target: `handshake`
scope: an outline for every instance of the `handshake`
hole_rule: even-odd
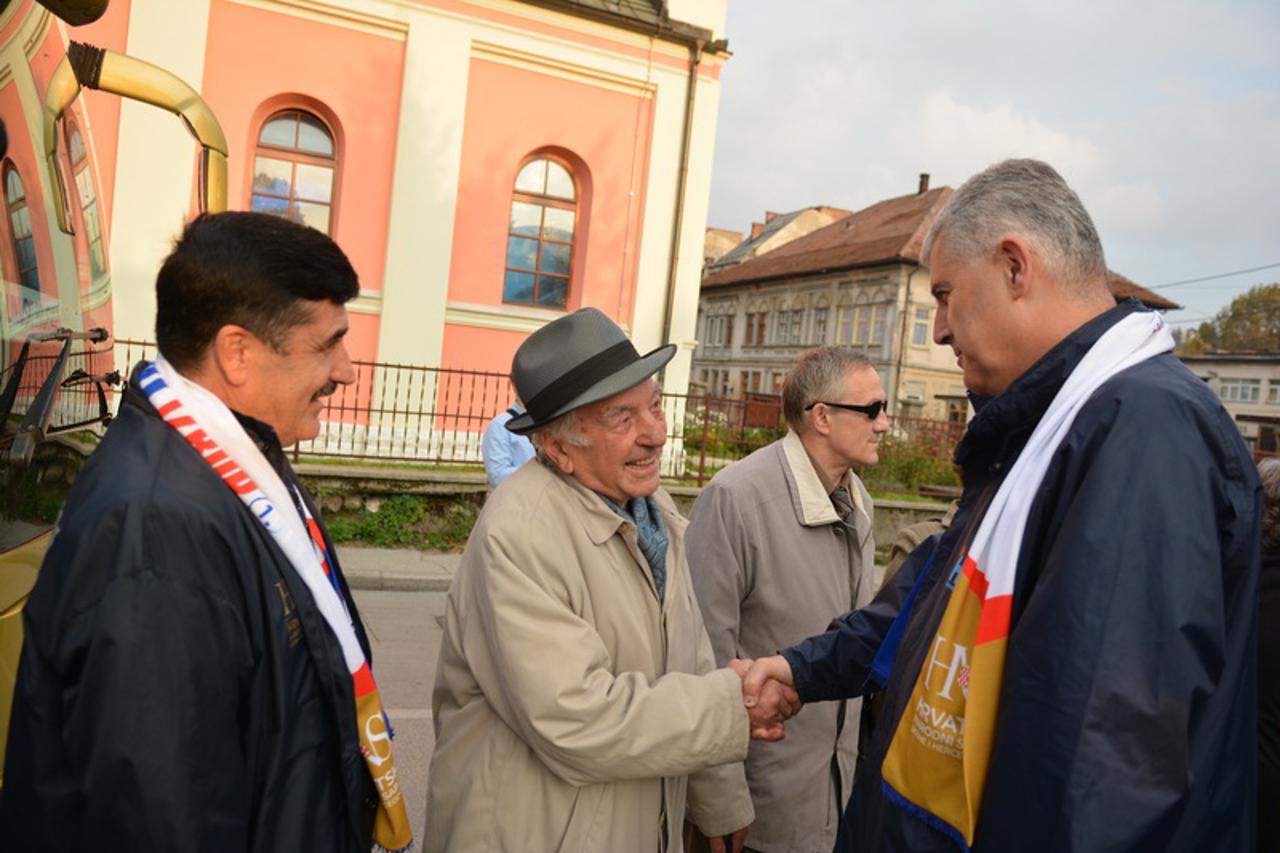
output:
[[[751,738],[764,741],[779,741],[785,737],[784,723],[799,712],[802,704],[795,689],[790,665],[781,654],[754,660],[734,659],[727,664],[742,680],[743,701],[749,717]]]

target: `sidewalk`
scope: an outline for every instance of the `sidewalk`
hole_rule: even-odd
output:
[[[389,590],[423,592],[446,592],[461,558],[461,554],[427,552],[410,549],[364,547],[343,544],[337,548],[339,562],[351,588],[363,590]]]

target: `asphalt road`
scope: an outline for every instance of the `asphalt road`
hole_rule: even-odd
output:
[[[441,639],[446,593],[436,592],[368,591],[355,590],[354,595],[372,645],[374,673],[384,705],[396,734],[394,745],[397,767],[415,837],[421,840],[425,815],[427,773],[434,740],[430,698]]]

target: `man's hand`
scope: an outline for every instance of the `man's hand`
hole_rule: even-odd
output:
[[[750,734],[753,739],[768,741],[778,741],[785,737],[784,723],[799,711],[802,703],[790,682],[790,669],[783,658],[777,657],[753,661],[733,659],[728,665],[743,679],[743,695],[750,722]],[[753,682],[752,675],[764,663],[776,660],[782,661],[785,672],[785,679],[769,675],[776,670],[767,665]]]
[[[794,689],[794,680],[790,665],[782,655],[775,655],[770,657],[760,658],[753,661],[732,661],[731,665],[744,663],[748,664],[746,675],[743,676],[743,689],[746,705],[750,707],[757,702],[767,681],[772,680]]]
[[[725,838],[712,838],[708,839],[711,853],[741,853],[745,845],[745,840],[750,827],[743,827],[726,837],[731,841],[731,847],[726,846]]]

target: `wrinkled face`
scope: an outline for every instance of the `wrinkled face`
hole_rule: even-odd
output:
[[[849,466],[875,465],[878,461],[878,444],[881,436],[890,429],[887,413],[882,409],[874,420],[863,413],[827,406],[827,417],[831,427],[826,439],[831,450]],[[877,372],[869,366],[848,370],[841,393],[825,402],[864,405],[887,399]]]
[[[579,410],[578,431],[589,446],[581,447],[565,444],[563,448],[572,463],[571,475],[588,487],[623,505],[631,498],[650,495],[658,488],[661,450],[665,442],[666,426],[659,387],[654,380],[649,379],[633,388]]]
[[[343,306],[322,300],[310,303],[308,320],[288,330],[282,347],[278,350],[256,339],[246,390],[251,398],[251,405],[242,406],[244,413],[272,425],[283,447],[318,435],[324,400],[341,384],[354,383],[356,375],[344,343],[348,327],[347,313]]]
[[[935,343],[952,347],[962,371],[965,385],[970,391],[993,396],[1000,393],[1020,372],[1016,367],[1021,363],[1016,356],[1018,334],[1013,323],[1012,301],[1007,283],[1008,270],[994,258],[975,262],[952,260],[945,255],[945,238],[934,242],[930,257],[931,289],[937,304],[933,336]]]

